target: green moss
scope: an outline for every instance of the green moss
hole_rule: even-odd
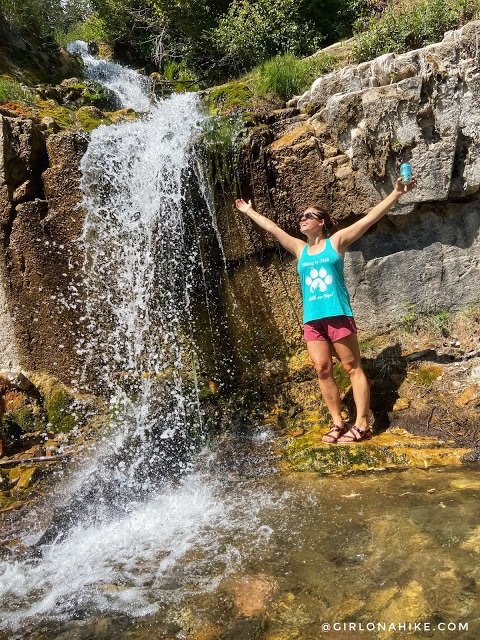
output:
[[[74,412],[74,405],[75,399],[65,388],[60,385],[55,385],[52,389],[50,393],[45,399],[44,405],[52,431],[57,432],[64,432],[69,431],[75,427],[77,422]]]
[[[78,123],[84,131],[90,132],[102,124],[106,124],[108,125],[112,123],[111,119],[103,113],[94,107],[85,106],[79,109],[76,115]]]
[[[407,459],[403,453],[397,453],[393,448],[381,446],[369,445],[354,446],[346,445],[327,445],[322,443],[318,434],[311,437],[299,437],[288,440],[285,449],[285,456],[288,462],[289,468],[295,471],[312,471],[327,473],[376,468],[387,466],[407,466]]]
[[[21,394],[16,398],[11,409],[3,416],[1,431],[7,439],[11,437],[17,437],[23,433],[33,432],[42,428],[46,425],[42,414],[41,407],[30,398],[28,398],[25,394]]]
[[[40,109],[39,116],[40,118],[48,116],[53,118],[58,127],[63,130],[74,126],[75,122],[73,111],[65,107],[56,106],[54,103],[42,101],[40,104]]]
[[[350,389],[351,383],[350,377],[339,362],[336,362],[333,367],[334,377],[337,384],[339,388],[341,395]]]
[[[237,81],[216,87],[209,91],[207,98],[209,111],[211,115],[224,115],[237,110],[251,110],[253,97],[250,88],[246,83]]]
[[[437,379],[442,373],[442,368],[437,365],[426,365],[417,370],[414,371],[409,374],[409,377],[415,385],[427,387],[431,385],[435,379]]]

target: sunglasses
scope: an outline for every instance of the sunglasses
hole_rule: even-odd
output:
[[[323,220],[323,218],[321,215],[314,212],[309,211],[300,215],[298,219],[300,223],[303,219],[309,220],[307,219],[315,218],[319,220]]]

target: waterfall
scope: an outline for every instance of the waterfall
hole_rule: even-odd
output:
[[[195,174],[191,140],[200,132],[203,118],[195,94],[183,94],[152,104],[148,114],[134,122],[96,128],[81,164],[85,219],[81,241],[85,258],[80,280],[85,299],[85,311],[80,320],[88,330],[78,341],[78,355],[85,361],[75,384],[88,386],[92,373],[110,401],[112,423],[91,461],[73,477],[55,523],[37,543],[42,555],[37,564],[13,563],[5,567],[0,579],[0,592],[6,604],[0,625],[18,629],[25,619],[40,615],[68,618],[69,610],[86,602],[100,610],[130,611],[135,616],[156,609],[139,592],[143,583],[159,576],[190,548],[196,535],[205,527],[214,526],[224,509],[213,497],[213,486],[204,482],[202,473],[190,470],[192,455],[202,441],[202,423],[196,384],[196,365],[187,328],[194,322],[190,308],[190,293],[205,273],[196,230],[200,219],[210,212],[206,203],[201,211],[193,210],[186,186]],[[100,73],[113,73],[113,80],[101,80],[116,91],[125,106],[140,108],[150,103],[148,85],[134,72],[106,62],[102,67],[84,54],[89,77],[101,78]],[[125,578],[130,585],[111,606],[111,594],[102,592],[101,583]],[[151,558],[156,564],[153,574],[141,569]],[[176,484],[166,482],[174,476]]]
[[[86,216],[82,241],[85,255],[83,274],[88,332],[80,341],[78,352],[85,358],[84,379],[87,371],[96,366],[101,384],[109,389],[112,407],[121,418],[124,427],[117,431],[112,446],[121,454],[123,449],[138,440],[135,459],[120,464],[129,476],[139,471],[147,483],[157,468],[166,466],[164,458],[169,440],[181,437],[185,446],[189,446],[185,437],[195,402],[195,393],[185,394],[181,370],[189,366],[194,380],[195,366],[183,328],[190,323],[189,297],[196,269],[201,261],[195,239],[184,217],[185,191],[192,137],[199,129],[202,119],[195,94],[174,95],[153,107],[148,118],[128,125],[101,127],[95,131],[81,165]],[[167,465],[183,465],[182,456],[176,455]]]
[[[117,99],[119,108],[130,108],[140,112],[148,111],[152,105],[151,92],[151,80],[133,70],[105,59],[97,59],[89,53],[87,43],[83,41],[76,41],[67,45],[67,49],[70,53],[80,56],[84,63],[85,73],[89,78],[98,82],[113,92]]]

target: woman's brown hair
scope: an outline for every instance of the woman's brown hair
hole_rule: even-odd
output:
[[[332,218],[327,210],[321,206],[316,204],[311,206],[308,208],[315,209],[321,215],[325,222],[324,229],[325,227],[327,238],[338,230],[338,226],[336,222]]]

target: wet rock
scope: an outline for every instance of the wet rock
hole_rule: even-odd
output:
[[[474,551],[476,553],[480,553],[480,525],[473,532],[469,538],[460,545],[463,549]]]
[[[44,125],[46,129],[50,129],[54,132],[58,132],[60,130],[58,125],[55,120],[52,116],[43,116],[40,121],[42,125]]]
[[[464,479],[454,480],[449,484],[456,489],[460,489],[462,490],[467,489],[475,491],[480,491],[480,479],[471,478],[469,479]]]
[[[248,617],[256,615],[265,610],[267,602],[276,588],[276,582],[272,577],[261,574],[257,576],[250,576],[237,583],[233,588],[235,605],[237,606],[241,614]]]
[[[406,409],[410,406],[410,400],[407,398],[399,398],[395,403],[392,409],[394,411],[400,411]]]
[[[383,619],[394,623],[407,622],[416,622],[427,619],[433,612],[429,604],[425,598],[423,588],[417,581],[413,580],[401,590],[399,594],[395,595],[381,612]]]
[[[335,622],[336,621],[342,621],[353,616],[363,609],[365,605],[365,601],[360,598],[349,598],[332,607],[326,608],[322,614],[322,620]]]
[[[302,425],[302,419],[309,419],[311,423],[304,434],[293,438],[287,436],[281,445],[284,459],[283,464],[285,468],[298,471],[316,471],[322,473],[331,473],[349,471],[364,471],[370,469],[399,468],[411,466],[425,468],[425,467],[463,464],[470,452],[468,448],[451,448],[435,438],[413,435],[404,430],[394,429],[376,436],[371,440],[351,445],[337,444],[333,446],[322,442],[322,436],[329,430],[329,423],[320,424],[316,414],[305,413],[296,417],[294,425]]]
[[[80,125],[85,131],[90,132],[101,124],[111,124],[112,120],[103,112],[99,109],[93,106],[83,106],[77,112],[76,116]]]
[[[17,489],[26,489],[30,487],[38,478],[40,474],[40,469],[37,467],[32,467],[27,469],[23,470],[17,481],[16,486]]]

